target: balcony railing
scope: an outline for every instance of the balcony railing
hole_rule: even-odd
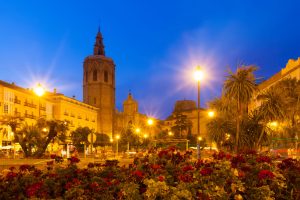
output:
[[[14,114],[14,116],[19,117],[21,116],[21,113],[17,111],[15,111]]]
[[[24,106],[31,107],[32,108],[36,108],[37,106],[36,105],[32,103],[24,102]]]
[[[25,113],[24,117],[26,118],[35,119],[35,116],[31,114],[27,114]]]
[[[71,114],[71,117],[75,117],[75,115],[73,114]]]
[[[87,121],[89,121],[89,118],[84,119]]]
[[[80,116],[78,116],[78,119],[82,119],[82,117]]]
[[[46,107],[42,106],[40,106],[39,109],[43,111],[46,111]]]
[[[21,104],[21,101],[20,100],[15,98],[14,101],[15,104]]]
[[[64,112],[65,117],[66,116],[68,116],[70,115],[66,112]]]

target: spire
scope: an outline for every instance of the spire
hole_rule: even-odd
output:
[[[130,91],[129,89],[128,99],[132,99],[131,89]]]
[[[103,39],[102,35],[100,31],[100,25],[98,28],[98,32],[96,37],[96,41],[94,47],[94,55],[101,55],[105,56],[105,52],[104,48]]]

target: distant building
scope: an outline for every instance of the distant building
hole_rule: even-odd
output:
[[[86,126],[92,129],[97,129],[97,116],[98,108],[89,105],[81,102],[73,98],[70,98],[58,93],[54,92],[46,92],[44,96],[39,97],[34,93],[32,89],[25,89],[16,85],[13,83],[11,84],[0,80],[0,118],[2,119],[8,116],[14,116],[23,118],[26,123],[30,125],[36,123],[37,118],[44,118],[48,120],[52,120],[52,119],[64,121],[68,121],[69,123],[70,132],[75,129],[82,126]],[[9,144],[12,138],[11,135],[11,131],[9,127],[5,125],[1,125],[0,134],[0,146]]]
[[[139,113],[138,108],[138,103],[133,97],[131,93],[129,92],[127,99],[123,102],[123,111],[116,111],[115,118],[115,133],[121,134],[129,128],[137,129],[137,128],[142,130],[141,134],[145,133],[145,130],[148,134],[147,120],[148,118],[146,115]]]
[[[187,116],[187,121],[188,119],[191,123],[192,127],[191,128],[191,132],[193,135],[197,135],[198,119],[198,115],[197,111],[196,102],[192,100],[178,100],[180,101],[176,101],[173,111],[170,116],[169,116],[164,120],[163,124],[162,129],[166,131],[171,131],[172,127],[176,126],[176,122],[177,120],[176,118],[178,114],[181,114]],[[199,135],[207,141],[209,141],[209,138],[207,134],[206,124],[208,123],[209,119],[207,114],[207,110],[200,108],[200,133]],[[183,136],[186,136],[188,132],[186,131],[188,130],[183,130],[182,133]]]
[[[102,34],[98,31],[95,42],[93,55],[89,56],[84,59],[83,70],[83,103],[73,98],[67,97],[62,94],[55,92],[46,92],[45,96],[39,97],[30,89],[25,89],[12,83],[12,84],[0,81],[0,117],[4,118],[7,116],[18,116],[24,118],[26,123],[30,124],[34,124],[38,118],[42,117],[48,120],[54,119],[59,120],[65,120],[69,122],[70,131],[74,130],[79,127],[89,127],[97,132],[106,134],[112,138],[114,134],[118,134],[127,129],[129,125],[141,128],[149,130],[146,124],[147,116],[139,113],[137,101],[133,99],[131,92],[123,104],[123,111],[117,111],[115,105],[115,66],[114,61],[110,58],[105,56],[105,53]],[[11,140],[9,127],[1,125],[0,130],[0,146],[9,144]]]
[[[299,80],[300,78],[300,56],[297,60],[291,59],[289,59],[287,64],[286,64],[285,68],[282,69],[277,73],[268,79],[264,81],[258,85],[258,90],[257,94],[254,95],[255,97],[260,94],[262,93],[280,81],[286,78],[295,78]],[[249,106],[251,110],[252,109],[259,107],[261,104],[262,103],[255,98],[254,99]]]

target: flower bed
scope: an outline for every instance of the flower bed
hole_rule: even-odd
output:
[[[209,160],[191,160],[191,151],[184,154],[177,153],[174,148],[170,148],[157,152],[153,152],[142,158],[136,158],[133,163],[127,167],[123,166],[118,166],[118,161],[114,160],[108,161],[104,164],[95,164],[91,163],[85,168],[81,169],[76,166],[80,159],[73,157],[69,159],[69,163],[66,167],[50,161],[46,169],[42,171],[32,166],[24,165],[18,169],[12,168],[3,171],[0,175],[0,199],[24,199],[29,198],[52,199],[103,199],[107,200],[114,199],[130,199],[134,200],[145,199],[170,199],[174,200],[179,199],[299,199],[300,179],[300,164],[298,160],[288,159],[282,161],[278,161],[274,158],[263,155],[259,155],[254,152],[248,152],[234,156],[221,152],[215,155]]]

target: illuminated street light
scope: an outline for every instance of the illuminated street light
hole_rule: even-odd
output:
[[[40,106],[41,108],[40,103],[40,97],[41,97],[44,95],[45,91],[45,90],[41,85],[39,82],[38,85],[34,88],[34,92],[38,97],[38,116],[40,119]]]
[[[118,142],[119,144],[120,135],[116,135],[116,139],[117,141],[116,145],[116,149],[117,159],[118,157]]]
[[[170,130],[168,133],[169,136],[173,136],[173,134]]]
[[[140,128],[136,128],[135,132],[138,133],[140,133],[141,129],[140,131]]]
[[[197,82],[202,80],[204,78],[204,74],[200,67],[198,66],[196,70],[194,71],[194,75],[193,73],[194,78]]]
[[[41,85],[39,82],[38,84],[34,89],[34,93],[38,96],[40,97],[44,95],[45,91],[45,90]]]
[[[215,116],[215,112],[213,111],[209,111],[208,114],[209,117],[212,118]]]
[[[197,135],[200,135],[200,81],[204,78],[204,74],[199,65],[194,72],[194,78],[197,82]],[[197,157],[199,160],[200,156],[200,144],[198,141],[197,148]]]
[[[146,140],[148,138],[148,134],[144,134],[143,136]]]
[[[202,137],[198,137],[198,139],[197,137],[198,141],[202,141]]]
[[[150,118],[147,120],[147,124],[150,126],[154,124],[154,122],[152,118]]]

